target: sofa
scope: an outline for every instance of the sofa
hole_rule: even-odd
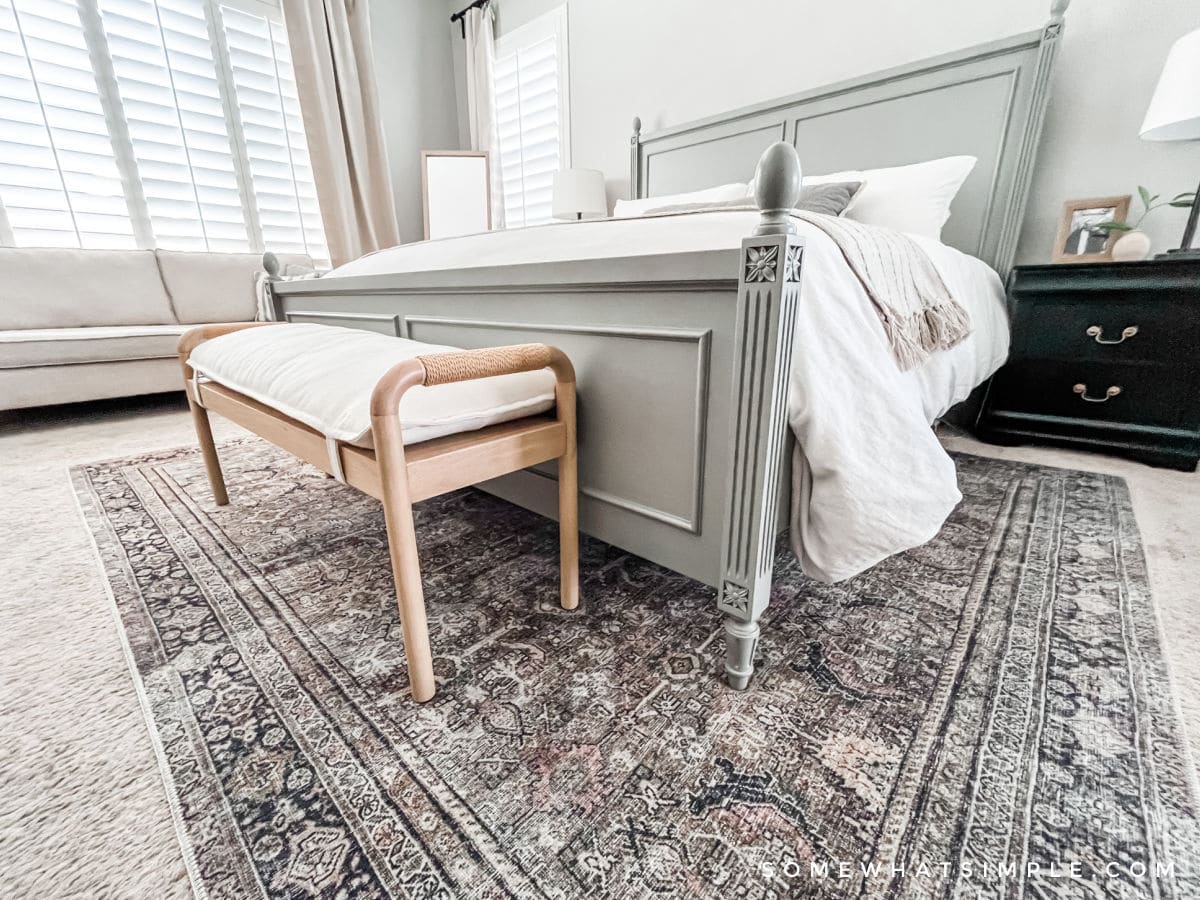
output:
[[[262,257],[254,254],[135,250],[88,250],[41,248],[0,248],[0,410],[182,390],[176,347],[180,335],[195,325],[255,320],[258,312],[256,283],[262,270]]]

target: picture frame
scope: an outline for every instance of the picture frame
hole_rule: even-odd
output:
[[[459,151],[423,150],[421,154],[423,218],[425,240],[489,231],[492,227],[491,179],[489,153],[485,151]]]
[[[1105,234],[1092,231],[1091,227],[1107,221],[1126,222],[1132,199],[1131,195],[1116,196],[1069,200],[1064,205],[1052,255],[1052,262],[1069,264],[1090,263],[1111,261],[1113,245],[1120,236],[1119,231]]]

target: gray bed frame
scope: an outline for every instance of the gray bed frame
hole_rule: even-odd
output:
[[[633,196],[646,197],[748,179],[758,160],[760,224],[738,249],[520,265],[474,266],[465,258],[460,269],[273,282],[270,302],[276,319],[363,328],[421,341],[469,348],[535,341],[557,345],[571,357],[578,372],[580,516],[583,531],[718,589],[717,604],[724,617],[728,683],[741,690],[750,681],[761,616],[769,601],[774,547],[788,507],[787,387],[804,247],[781,210],[794,203],[800,183],[799,155],[810,172],[895,165],[954,154],[974,154],[980,161],[956,200],[943,239],[1006,272],[1013,260],[1048,98],[1049,83],[1068,0],[1056,0],[1044,29],[643,136],[635,119],[630,173]],[[556,505],[553,466],[540,467],[480,485],[483,489],[552,518]]]

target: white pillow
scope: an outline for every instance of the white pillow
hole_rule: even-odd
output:
[[[842,214],[848,218],[859,222],[940,240],[942,228],[949,218],[951,203],[978,161],[974,156],[954,156],[900,167],[847,171],[804,178],[804,184],[818,184],[834,182],[861,181],[863,185]]]
[[[722,202],[746,197],[748,186],[744,183],[732,183],[698,191],[658,196],[635,200],[617,200],[612,218],[623,218],[640,217],[651,211],[663,207],[697,203]]]

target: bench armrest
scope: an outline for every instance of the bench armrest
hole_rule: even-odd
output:
[[[554,369],[559,381],[574,381],[574,374],[569,362],[561,351],[543,344],[524,344],[481,349],[457,351],[417,356],[426,371],[424,386],[430,386],[536,370],[549,367]]]
[[[459,351],[421,356],[397,364],[380,379],[373,392],[371,400],[371,413],[373,417],[397,414],[400,399],[404,392],[415,386],[433,386],[547,368],[553,369],[559,385],[574,385],[575,377],[573,366],[564,353],[556,348],[541,344],[527,344]]]

